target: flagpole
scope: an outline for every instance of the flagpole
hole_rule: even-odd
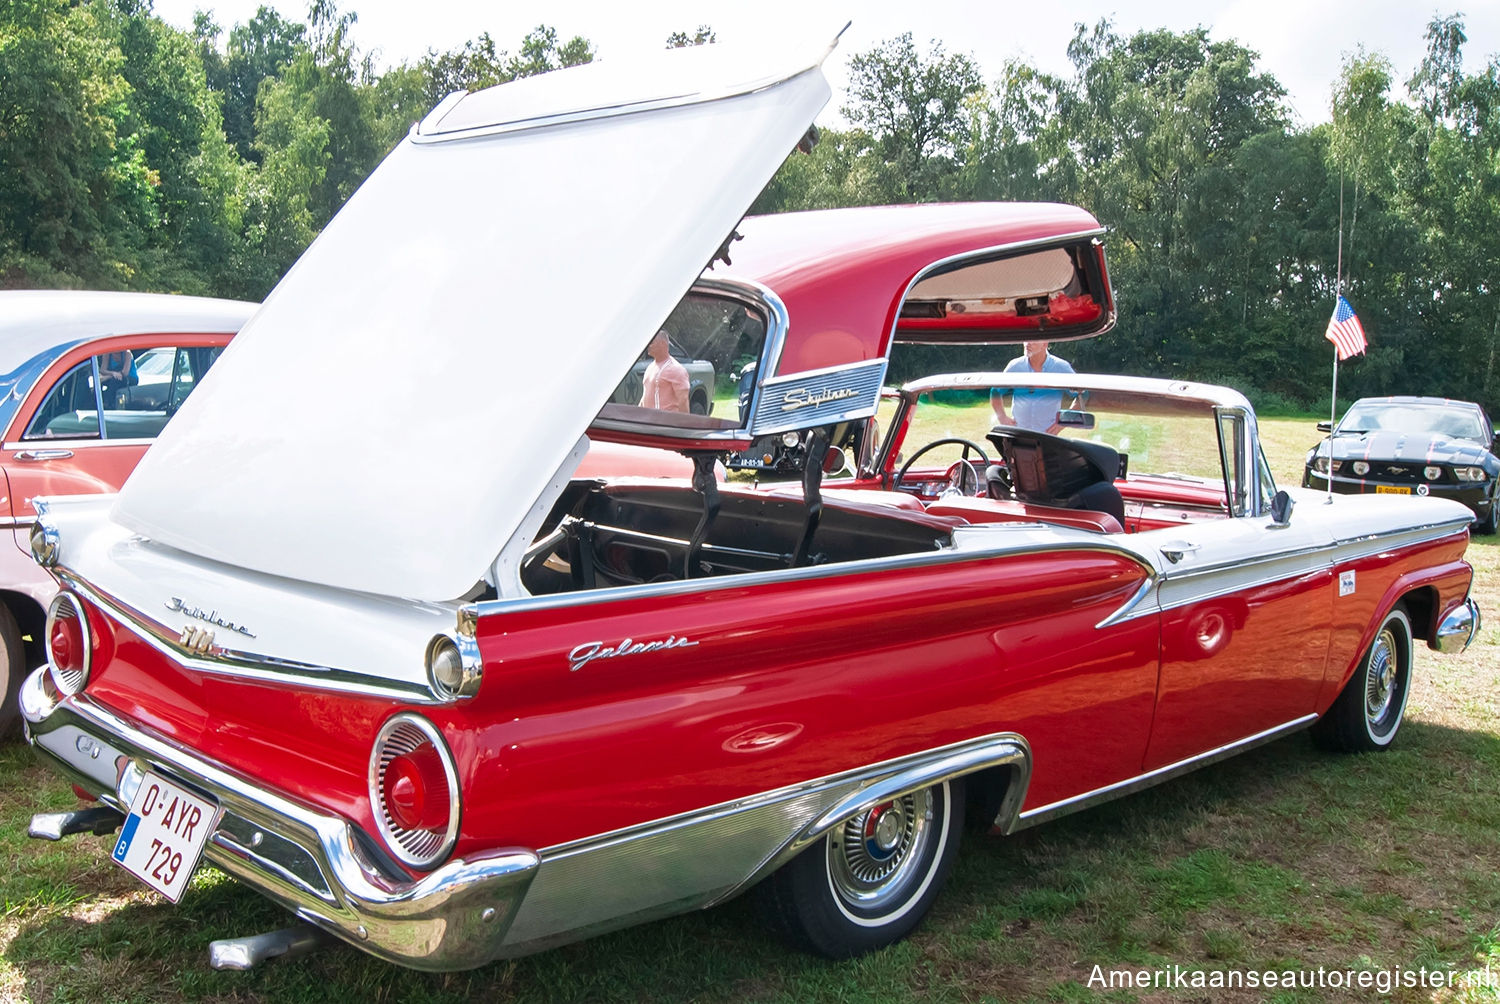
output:
[[[1333,455],[1332,442],[1336,421],[1338,364],[1339,360],[1338,344],[1334,342],[1332,390],[1330,408],[1330,431],[1327,439],[1328,447],[1328,469],[1326,473],[1326,493],[1325,504],[1332,504]],[[1342,226],[1344,210],[1343,169],[1341,164],[1340,175],[1340,193],[1335,284],[1336,297],[1335,308],[1336,313],[1341,292],[1342,274]]]
[[[1328,445],[1328,466],[1326,476],[1327,491],[1325,500],[1325,504],[1332,504],[1332,483],[1334,462],[1333,457],[1332,442],[1336,420],[1337,381],[1338,377],[1338,350],[1336,344],[1334,348],[1332,390],[1332,398],[1330,410],[1330,430],[1326,441]]]

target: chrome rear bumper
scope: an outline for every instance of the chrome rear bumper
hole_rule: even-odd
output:
[[[1479,607],[1472,598],[1466,598],[1464,602],[1445,617],[1439,625],[1429,647],[1443,653],[1457,653],[1465,650],[1480,630],[1482,620]]]
[[[23,682],[20,701],[28,739],[48,764],[111,807],[125,813],[146,770],[161,773],[214,799],[225,811],[204,853],[216,866],[312,923],[383,959],[419,969],[440,971],[473,968],[496,958],[540,862],[535,852],[520,848],[497,849],[449,863],[415,881],[382,868],[363,848],[356,828],[347,821],[265,788],[221,765],[184,750],[157,735],[125,721],[83,695],[54,701],[42,683],[43,667]]]

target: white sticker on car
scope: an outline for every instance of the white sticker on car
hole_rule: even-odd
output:
[[[1356,590],[1356,574],[1354,570],[1340,571],[1339,578],[1339,596],[1347,596],[1353,594]]]

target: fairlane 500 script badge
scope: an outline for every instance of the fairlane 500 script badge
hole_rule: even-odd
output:
[[[170,611],[183,613],[185,616],[236,632],[251,638],[257,637],[246,628],[219,616],[215,610],[206,611],[202,608],[190,605],[180,598],[174,597],[165,605]]]
[[[610,647],[599,641],[593,641],[575,646],[568,654],[570,670],[575,672],[597,659],[607,659],[678,648],[698,646],[698,642],[673,635],[664,640],[637,642],[628,637],[616,645]]]
[[[782,412],[786,412],[860,396],[857,390],[846,388],[837,388],[822,390],[814,390],[806,388],[797,388],[786,391],[783,396]]]

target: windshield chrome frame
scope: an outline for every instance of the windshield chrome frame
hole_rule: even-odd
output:
[[[756,378],[746,414],[753,417],[761,395],[761,385],[779,365],[789,325],[789,313],[782,299],[767,286],[753,280],[702,276],[692,284],[683,299],[698,293],[735,301],[764,315],[767,334],[757,363]],[[653,438],[692,441],[723,441],[725,448],[750,439],[748,425],[712,429],[664,426],[596,416],[589,428],[648,436]],[[601,409],[611,403],[606,400]]]

